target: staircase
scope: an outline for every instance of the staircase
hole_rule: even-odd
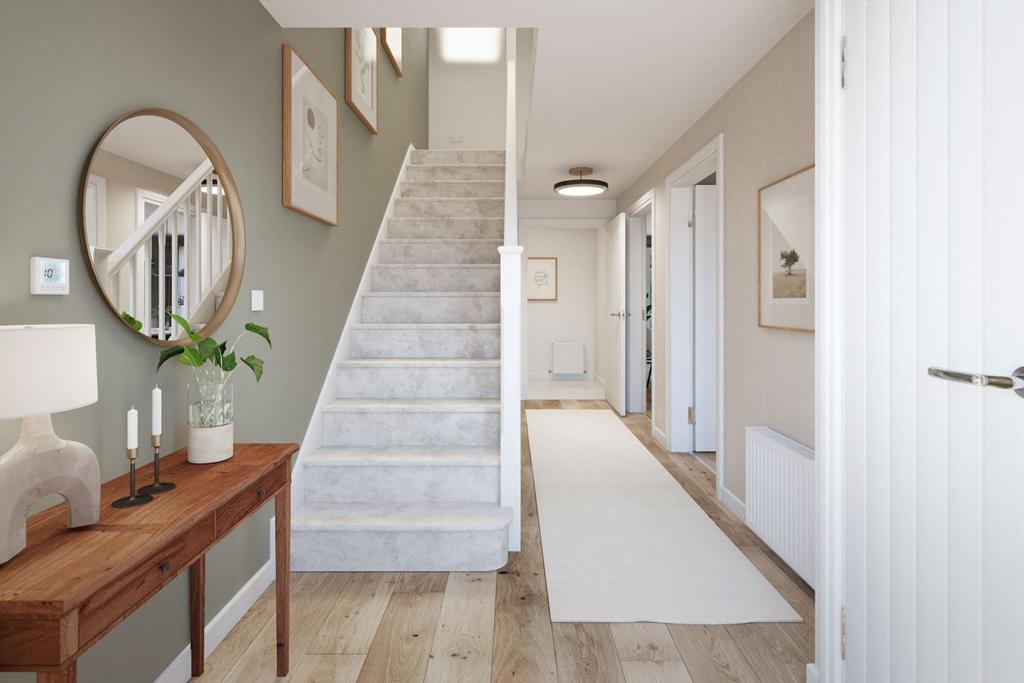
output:
[[[322,408],[323,446],[302,460],[303,502],[292,515],[292,568],[299,571],[426,571],[493,570],[506,564],[511,510],[499,506],[500,371],[499,248],[503,242],[505,152],[479,151],[413,151],[384,238],[378,245],[379,262],[372,265],[370,291],[362,295],[360,320],[349,332],[348,352],[337,368],[336,398]]]

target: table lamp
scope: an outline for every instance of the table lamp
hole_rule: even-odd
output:
[[[0,420],[22,419],[21,434],[14,446],[0,457],[0,564],[5,563],[26,546],[26,519],[30,506],[42,496],[59,494],[68,502],[69,526],[76,527],[98,522],[100,509],[100,474],[96,454],[87,445],[61,439],[54,431],[50,414],[83,407],[97,402],[97,376],[94,325],[34,325],[0,326]]]

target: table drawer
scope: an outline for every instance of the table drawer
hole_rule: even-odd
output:
[[[83,647],[126,617],[172,579],[193,560],[213,544],[215,538],[214,529],[214,519],[212,515],[197,524],[190,530],[170,542],[154,555],[119,578],[111,582],[82,605],[79,614],[79,644]]]
[[[269,500],[284,486],[289,485],[290,463],[285,461],[223,506],[216,513],[216,538],[221,538],[238,524]]]

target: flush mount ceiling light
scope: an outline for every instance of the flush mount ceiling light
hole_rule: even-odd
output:
[[[503,30],[499,28],[440,28],[440,49],[442,60],[446,62],[457,63],[497,63],[501,57]]]
[[[582,177],[593,173],[593,169],[588,167],[574,167],[569,169],[569,175],[576,175],[577,179],[561,181],[554,184],[553,188],[559,195],[570,197],[587,197],[599,195],[608,190],[608,183],[604,181],[595,179],[586,179]]]

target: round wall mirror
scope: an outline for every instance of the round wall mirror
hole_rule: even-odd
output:
[[[244,265],[244,222],[237,190],[226,163],[210,139],[193,122],[173,112],[159,109],[146,109],[127,114],[111,125],[96,144],[83,175],[80,196],[80,227],[83,250],[93,279],[113,312],[123,324],[157,344],[167,346],[189,342],[182,321],[201,334],[212,334],[229,312],[237,296]]]

